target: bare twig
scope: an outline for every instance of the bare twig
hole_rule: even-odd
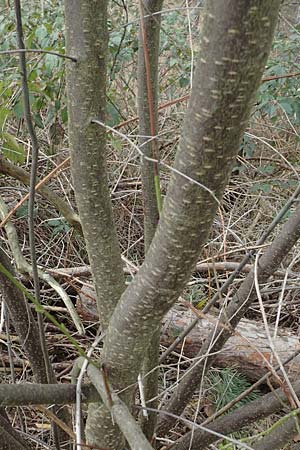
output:
[[[0,51],[0,55],[14,54],[27,53],[49,54],[52,55],[71,60],[74,62],[78,61],[77,60],[76,58],[68,55],[62,54],[58,52],[51,51],[40,49],[32,49],[18,48],[20,49],[6,50]]]
[[[38,154],[39,149],[37,137],[34,128],[31,113],[29,97],[29,93],[25,53],[21,51],[19,54],[20,67],[22,83],[22,89],[24,105],[24,114],[32,146],[32,162],[30,178],[29,207],[28,206],[29,226],[29,230],[30,250],[31,254],[34,288],[36,300],[40,303],[40,290],[37,263],[36,262],[35,240],[34,227],[34,212],[35,192],[36,178],[37,174]],[[53,382],[55,378],[51,366],[48,354],[44,330],[43,317],[39,312],[38,319],[40,338],[46,367],[48,375],[48,382]],[[22,20],[20,0],[14,0],[15,8],[16,20],[17,40],[19,49],[25,49],[24,41],[23,37]]]
[[[58,294],[61,298],[65,304],[77,330],[80,335],[84,334],[85,332],[83,325],[73,304],[70,298],[66,292],[52,276],[47,273],[43,272],[40,268],[37,268],[39,278],[44,281],[52,287]],[[7,234],[9,245],[16,263],[17,268],[20,273],[32,276],[33,272],[33,269],[24,257],[20,249],[18,236],[15,228],[12,222],[8,221],[5,226],[5,230]],[[5,203],[0,196],[0,220],[8,216],[8,212]]]
[[[70,157],[68,157],[56,167],[46,176],[36,184],[35,189],[36,193],[38,191],[60,211],[73,227],[82,234],[80,220],[77,214],[59,197],[48,188],[44,186],[48,181],[69,163]],[[23,169],[14,165],[1,156],[0,157],[0,168],[1,172],[11,176],[19,180],[28,185],[30,184],[30,178],[27,172]],[[0,228],[4,226],[7,221],[11,218],[18,208],[29,198],[29,194],[26,194],[18,203],[2,220],[0,224]]]

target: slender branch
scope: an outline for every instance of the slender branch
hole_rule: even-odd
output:
[[[10,316],[20,340],[23,344],[26,355],[30,362],[36,381],[45,383],[47,380],[47,373],[43,357],[43,353],[40,342],[39,336],[39,332],[30,309],[29,309],[26,301],[24,301],[22,294],[14,285],[8,277],[3,272],[4,268],[10,276],[14,278],[14,270],[8,258],[0,246],[0,290],[4,300],[8,308]]]
[[[110,412],[116,423],[117,423],[129,444],[132,450],[138,450],[142,449],[149,450],[153,450],[153,448],[143,434],[136,421],[123,401],[121,401],[117,394],[114,393],[107,378],[94,366],[88,364],[87,371],[88,375],[101,397],[103,402]],[[76,365],[79,367],[84,364],[85,358],[80,358],[76,361]]]
[[[1,450],[32,450],[28,443],[24,440],[8,421],[4,415],[0,413],[0,440]]]
[[[255,450],[252,447],[245,443],[243,443],[239,440],[236,439],[232,437],[226,436],[224,432],[224,434],[218,431],[216,431],[211,428],[207,427],[207,428],[202,425],[172,413],[164,411],[163,414],[168,417],[172,418],[172,420],[179,421],[183,423],[184,424],[188,425],[189,428],[194,428],[197,430],[199,430],[214,436],[214,440],[220,439],[227,439],[230,443],[235,444],[239,446],[243,449],[251,450]],[[149,411],[153,411],[155,409],[147,407],[148,412]],[[137,409],[142,409],[142,407],[136,406]],[[160,412],[157,409],[156,412]],[[169,449],[170,447],[171,446],[166,447]]]
[[[29,97],[29,93],[26,63],[26,57],[24,52],[20,52],[19,56],[24,106],[24,114],[32,146],[32,161],[30,177],[29,206],[28,211],[30,250],[32,262],[33,277],[35,296],[36,300],[40,303],[40,288],[36,258],[34,224],[34,212],[35,192],[36,178],[37,174],[38,154],[39,149],[37,137],[34,128],[31,113]],[[46,342],[42,315],[38,313],[38,320],[40,339],[43,351],[43,355],[47,372],[48,382],[53,382],[55,378],[53,370],[51,368]],[[16,19],[17,40],[19,49],[25,49],[23,35],[21,9],[20,0],[14,0]]]
[[[210,189],[207,185],[202,183],[195,178],[197,177],[192,177],[188,174],[184,173],[182,170],[178,170],[175,166],[171,166],[163,161],[159,160],[159,161],[153,158],[148,156],[142,151],[140,147],[135,144],[128,136],[120,132],[115,128],[113,128],[101,121],[97,119],[92,119],[90,123],[96,123],[118,135],[131,144],[133,148],[137,151],[140,156],[147,161],[154,163],[158,163],[162,166],[167,168],[174,174],[178,175],[184,179],[184,180],[189,182],[195,185],[200,187],[208,193],[209,193],[215,202],[220,206],[220,201],[215,194],[212,189]]]
[[[43,184],[47,183],[52,178],[69,162],[69,157],[56,167],[46,176],[41,180],[39,180],[34,190],[38,192],[56,208],[65,218],[71,226],[75,228],[76,231],[82,234],[81,223],[78,214],[60,197]],[[30,177],[27,171],[22,168],[15,165],[0,155],[0,172],[17,179],[27,185],[30,185]],[[28,199],[29,195],[27,194],[22,199],[6,216],[0,223],[0,228],[4,226],[6,222],[10,219],[18,208]]]
[[[0,277],[3,273],[4,276],[3,280],[8,279],[12,285],[20,291],[29,300],[30,300],[35,307],[36,311],[45,315],[46,318],[50,321],[66,336],[69,341],[77,350],[79,355],[83,356],[88,359],[89,359],[86,355],[84,350],[80,346],[77,341],[70,333],[63,324],[59,323],[54,316],[51,315],[35,298],[15,277],[12,272],[9,268],[11,266],[3,262],[2,256],[7,259],[6,255],[5,255],[0,246],[0,254],[2,261],[0,261]],[[19,320],[20,325],[22,325],[20,322]],[[14,298],[13,296],[10,298]],[[15,297],[18,298],[18,296]],[[21,315],[18,316],[21,317]]]
[[[0,404],[4,407],[27,406],[57,404],[55,405],[72,404],[76,404],[76,384],[41,384],[25,383],[12,385],[4,383],[0,385]],[[81,403],[89,403],[98,402],[101,398],[92,384],[85,384],[81,386]]]
[[[73,439],[75,440],[76,436],[75,434],[69,426],[67,425],[60,419],[49,409],[48,409],[42,405],[38,405],[37,408],[39,410],[49,419],[59,427],[69,436]]]
[[[256,443],[255,441],[253,444],[253,448],[256,450],[275,450],[284,448],[287,443],[291,441],[294,436],[299,436],[300,427],[299,414],[299,409],[292,412],[278,421],[268,430],[266,435]]]
[[[139,0],[140,16],[140,37],[139,60],[139,85],[140,135],[145,136],[149,136],[153,137],[147,145],[144,138],[140,144],[149,149],[144,151],[145,156],[151,154],[153,159],[157,161],[152,163],[151,171],[147,177],[144,172],[144,184],[147,178],[146,192],[144,192],[146,198],[152,194],[153,189],[147,194],[147,188],[150,189],[148,178],[153,176],[154,198],[152,201],[156,198],[156,211],[152,205],[153,211],[151,211],[150,205],[146,205],[148,214],[150,208],[151,216],[146,219],[153,221],[153,215],[156,222],[152,226],[155,231],[158,217],[162,207],[162,202],[159,177],[158,148],[156,136],[157,130],[158,74],[159,37],[160,27],[160,16],[154,19],[151,17],[145,22],[143,15],[145,7],[150,13],[160,11],[164,0],[155,0],[145,1]],[[144,171],[149,170],[149,166],[144,159],[141,163],[145,166]],[[147,244],[150,245],[153,236]],[[147,123],[149,118],[149,126]]]
[[[138,66],[138,101],[140,146],[143,150],[144,155],[152,157],[158,162],[150,162],[141,158],[141,171],[144,217],[145,255],[148,250],[156,230],[162,206],[162,199],[160,186],[158,146],[158,108],[158,64],[160,44],[160,33],[161,23],[159,15],[154,17],[151,14],[160,11],[164,0],[139,0],[140,20]],[[157,369],[159,361],[160,328],[158,327],[151,339],[146,353],[142,370],[142,375],[151,374],[146,377],[139,376],[140,394],[141,399],[146,401],[157,398],[159,373]],[[147,413],[147,409],[142,409],[141,426],[147,438],[151,440],[155,429],[157,414],[153,412]],[[155,409],[158,405],[157,400],[150,404]],[[144,16],[145,9],[150,15],[145,20]],[[143,406],[148,405],[144,402]]]
[[[240,401],[247,396],[256,389],[262,384],[268,381],[274,372],[278,372],[280,370],[280,366],[278,365],[264,375],[247,389],[242,393],[236,397],[222,408],[217,411],[211,416],[202,423],[207,424],[212,422],[218,417],[222,415],[234,406]],[[283,366],[287,365],[290,362],[299,355],[300,349],[295,351],[292,355],[282,362]]]
[[[0,55],[14,54],[27,53],[49,54],[52,55],[71,60],[74,62],[78,61],[75,59],[77,58],[68,55],[62,54],[58,52],[51,51],[39,49],[34,49],[18,48],[20,49],[6,50],[0,51]]]
[[[56,291],[63,301],[70,315],[79,334],[84,334],[85,330],[74,305],[67,293],[52,276],[38,268],[38,275],[40,279],[44,281],[49,285]],[[17,268],[20,273],[32,276],[33,271],[31,266],[27,262],[22,253],[19,245],[19,241],[17,233],[13,223],[10,221],[6,223],[5,228],[10,248],[16,263]],[[0,196],[0,219],[6,217],[8,212],[5,203]]]

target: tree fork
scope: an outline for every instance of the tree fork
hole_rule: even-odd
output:
[[[192,93],[175,162],[175,173],[173,173],[158,228],[143,265],[134,279],[122,296],[109,324],[104,349],[104,359],[110,375],[112,384],[117,388],[123,388],[135,382],[143,355],[150,338],[159,325],[162,318],[175,302],[188,279],[197,259],[202,246],[206,241],[217,207],[216,199],[221,199],[239,147],[239,143],[248,119],[252,99],[260,80],[270,48],[279,8],[279,0],[260,1],[232,0],[220,2],[212,0],[206,4],[204,27],[201,42],[201,55],[196,68]]]

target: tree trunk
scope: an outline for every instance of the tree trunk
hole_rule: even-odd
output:
[[[160,14],[150,15],[162,10],[163,0],[146,0],[140,3],[141,11],[139,38],[138,71],[138,101],[139,123],[140,146],[144,155],[159,160],[157,135],[158,131],[158,63],[160,43]],[[141,164],[141,171],[144,213],[144,230],[145,252],[147,252],[155,233],[161,208],[161,198],[159,172],[159,162],[151,162],[142,157]],[[146,354],[142,370],[143,388],[146,405],[157,409],[158,402],[147,403],[148,400],[156,398],[158,390],[158,370],[154,370],[159,364],[160,328],[153,335]],[[152,411],[145,417],[142,411],[141,416],[142,429],[148,439],[152,439],[156,423],[156,413]]]
[[[109,321],[103,351],[103,364],[114,389],[127,389],[124,400],[130,403],[133,398],[127,387],[135,384],[147,348],[164,315],[174,304],[189,278],[202,247],[206,242],[212,222],[229,177],[249,115],[253,96],[258,86],[269,52],[277,17],[280,0],[238,0],[210,1],[206,4],[200,56],[195,73],[193,86],[173,171],[159,224],[144,263],[133,281],[123,294],[115,310],[115,304],[123,289],[123,274],[114,229],[112,225],[103,154],[104,132],[95,128],[90,121],[100,116],[102,121],[105,96],[104,84],[106,28],[105,21],[106,1],[88,1],[79,2],[67,0],[65,4],[67,28],[67,52],[77,58],[77,63],[68,63],[68,87],[73,174],[78,204],[95,282],[99,313],[104,327]],[[114,449],[123,447],[123,440],[113,424],[108,410],[103,406],[88,411],[88,444]]]
[[[120,251],[113,218],[106,169],[106,128],[92,122],[93,118],[105,122],[106,94],[106,64],[108,33],[107,28],[107,0],[86,0],[79,2],[75,0],[65,0],[66,37],[66,52],[76,57],[76,62],[67,63],[67,85],[69,120],[69,134],[71,153],[71,168],[77,202],[97,296],[97,306],[102,329],[106,328],[116,305],[125,286]],[[124,443],[116,426],[111,424],[110,414],[100,423],[95,421],[93,411],[96,405],[90,405],[86,429],[86,441],[92,445],[98,445],[99,440],[96,434],[100,432],[102,440],[102,447],[114,448],[116,441]]]
[[[269,343],[267,334],[263,323],[243,318],[239,323],[237,327],[220,352],[215,355],[214,366],[219,367],[233,367],[253,381],[256,381],[267,373],[270,369],[270,365],[276,365]],[[174,350],[188,358],[194,358],[219,322],[219,318],[215,315],[207,314],[202,314],[200,310],[188,308],[188,301],[182,305],[175,305],[165,316],[162,322],[162,330],[160,340],[161,345],[167,347],[171,345],[176,337],[182,333],[196,317],[200,317],[198,323],[182,342]],[[282,361],[291,357],[298,348],[299,338],[289,330],[279,330],[273,340],[274,346]],[[99,318],[97,314],[96,306],[90,299],[95,296],[95,291],[89,290],[89,296],[80,295],[80,313],[89,320],[97,321]],[[296,380],[300,370],[300,354],[284,367],[292,380]],[[275,328],[271,324],[269,328],[271,336],[274,336]]]
[[[69,126],[69,135],[71,155],[71,168],[77,203],[97,294],[97,304],[101,325],[104,330],[125,286],[120,253],[113,217],[107,180],[106,165],[106,132],[105,128],[93,123],[91,119],[105,120],[106,96],[106,59],[108,34],[107,29],[107,0],[89,0],[79,1],[73,0],[65,0],[66,39],[66,52],[75,57],[77,62],[67,62],[67,83]]]

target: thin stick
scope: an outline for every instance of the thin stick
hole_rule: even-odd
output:
[[[18,49],[10,50],[6,50],[0,51],[0,55],[14,54],[27,53],[49,54],[52,55],[71,60],[74,62],[78,61],[77,60],[76,58],[71,56],[52,51],[50,51],[39,49],[32,49],[20,48]]]
[[[36,184],[38,157],[38,153],[39,149],[37,137],[34,129],[30,107],[28,81],[27,77],[26,58],[25,52],[20,52],[19,56],[24,106],[24,114],[32,146],[32,161],[30,177],[29,206],[28,210],[29,234],[31,260],[33,275],[35,298],[38,303],[41,304],[40,297],[40,288],[35,245],[34,222],[35,183]],[[39,333],[48,383],[55,382],[55,376],[50,361],[47,349],[44,327],[43,315],[38,312],[38,321]],[[25,49],[23,34],[21,9],[20,0],[14,0],[16,20],[17,41],[20,49]],[[55,444],[58,450],[60,449],[60,445],[57,427],[54,424],[53,428]]]

